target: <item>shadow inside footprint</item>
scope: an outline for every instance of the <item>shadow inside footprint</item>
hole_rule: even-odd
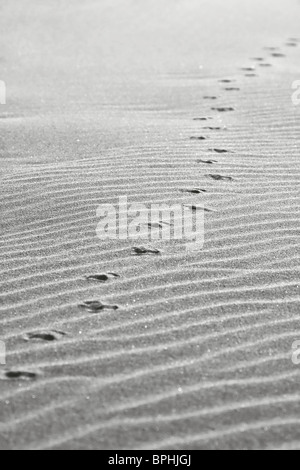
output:
[[[192,189],[186,189],[181,191],[183,192],[187,192],[193,194],[198,194],[205,193],[208,191],[203,189],[198,188],[194,188]]]
[[[65,333],[60,331],[53,330],[51,331],[41,331],[37,332],[29,333],[24,336],[25,341],[37,341],[52,342],[60,340],[63,337],[67,335]]]
[[[205,175],[205,176],[213,179],[217,181],[229,181],[231,182],[235,180],[231,177],[224,176],[216,174],[209,174]]]
[[[196,161],[198,162],[197,163],[211,164],[218,163],[216,160],[204,160],[200,159]]]
[[[209,149],[210,152],[213,152],[221,154],[229,153],[229,151],[225,149]]]
[[[118,278],[120,277],[118,274],[114,273],[108,273],[106,274],[100,274],[90,275],[86,277],[87,280],[92,281],[104,283],[107,282],[112,279]]]
[[[172,225],[166,222],[161,222],[163,223],[148,223],[144,225],[147,225],[149,229],[163,229],[163,225],[168,225],[168,226]]]
[[[18,381],[16,380],[29,381],[36,380],[40,374],[36,372],[32,372],[19,370],[9,370],[11,371],[7,371],[1,372],[0,377],[1,380],[7,380]]]
[[[227,128],[225,127],[205,127],[202,129],[207,130],[216,131],[227,130]]]
[[[228,79],[222,79],[218,81],[221,83],[230,83],[234,82],[234,80]]]
[[[161,254],[161,251],[157,249],[153,249],[144,247],[133,247],[133,254],[137,256],[139,256],[151,254],[157,255]]]
[[[183,206],[187,208],[187,209],[192,210],[194,212],[200,211],[209,212],[215,212],[212,210],[201,206],[193,205],[185,205]]]
[[[218,108],[212,108],[213,111],[222,112],[230,112],[235,111],[235,109],[231,107],[222,107]]]
[[[89,312],[96,313],[103,310],[108,309],[113,310],[117,310],[120,308],[116,305],[112,305],[104,304],[100,301],[85,301],[84,303],[79,305],[80,308],[88,310]]]

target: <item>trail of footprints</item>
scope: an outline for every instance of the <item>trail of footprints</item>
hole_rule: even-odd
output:
[[[42,330],[27,333],[23,336],[23,340],[27,342],[34,342],[51,343],[59,341],[66,337],[67,333],[57,330]],[[15,381],[33,381],[38,379],[42,375],[41,371],[27,370],[16,370],[4,370],[0,372],[0,380]],[[77,307],[92,314],[96,314],[103,311],[116,311],[120,309],[119,305],[107,304],[99,300],[85,300]],[[241,67],[241,71],[246,72],[244,77],[257,77],[257,67],[266,68],[274,66],[263,57],[255,57],[251,59],[255,65]],[[120,277],[117,273],[110,272],[106,273],[99,273],[87,275],[84,281],[104,284],[116,280]],[[132,255],[137,257],[148,256],[157,256],[162,254],[161,250],[151,247],[132,247]],[[219,83],[225,86],[222,91],[231,92],[237,92],[241,91],[240,86],[236,85],[236,79],[229,78],[219,79]],[[203,176],[216,182],[232,183],[235,181],[233,177],[216,173],[203,174]],[[265,47],[264,49],[269,55],[269,59],[283,59],[287,56],[277,47]],[[180,191],[194,195],[198,195],[208,193],[208,190],[204,188],[187,188]],[[215,106],[210,109],[218,113],[224,113],[233,112],[236,110],[231,106]],[[300,38],[288,38],[285,44],[286,47],[295,48],[300,45]],[[202,210],[206,212],[214,212],[213,210],[194,204],[186,204],[185,207],[193,211]],[[227,127],[215,126],[204,126],[202,130],[213,132],[227,131]],[[205,165],[215,165],[219,161],[210,159],[198,159],[197,163]],[[210,148],[207,151],[223,155],[232,153],[226,149]],[[193,121],[204,122],[214,120],[213,116],[204,116],[200,117],[195,117]],[[191,136],[190,141],[206,141],[208,136]],[[204,96],[203,99],[207,101],[216,101],[218,96]]]
[[[245,77],[257,77],[257,67],[266,68],[270,68],[274,66],[269,59],[282,59],[286,57],[286,54],[281,51],[279,47],[268,47],[270,46],[262,48],[268,52],[269,58],[261,57],[253,57],[251,60],[255,65],[242,66],[240,70],[245,73]],[[237,78],[225,78],[219,80],[220,85],[226,85],[222,90],[229,92],[238,92],[242,90],[237,84]],[[233,177],[227,175],[217,174],[204,174],[205,177],[217,182],[231,183],[235,181]],[[234,112],[236,110],[231,106],[215,106],[211,108],[211,110],[218,113]],[[296,47],[300,45],[300,38],[289,38],[284,45],[288,47]],[[214,148],[210,148],[206,151],[216,153],[224,156],[231,153],[228,149]],[[217,127],[212,125],[203,127],[203,130],[212,132],[217,131],[227,130],[227,127]],[[214,165],[218,163],[218,161],[210,159],[198,159],[196,163],[206,165]],[[208,191],[207,190],[194,188],[196,189],[187,189],[184,191],[193,194],[201,194]],[[194,118],[194,120],[204,121],[214,119],[211,115],[210,117]],[[205,140],[209,137],[203,136],[201,140]],[[207,96],[203,97],[206,101]],[[192,138],[192,140],[196,140],[196,138]]]

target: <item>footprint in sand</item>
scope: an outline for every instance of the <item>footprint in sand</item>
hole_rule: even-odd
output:
[[[286,56],[285,54],[277,52],[275,52],[271,54],[272,57],[277,58],[285,58]]]
[[[272,67],[272,64],[266,63],[262,63],[258,65],[261,67]]]
[[[166,225],[171,226],[171,224],[164,222],[160,223],[150,223],[144,224],[150,229],[163,229],[163,225]]]
[[[100,301],[85,301],[84,303],[79,305],[80,308],[88,310],[89,312],[96,313],[100,311],[108,309],[111,310],[117,310],[120,308],[116,305],[111,305],[105,304]]]
[[[229,153],[229,151],[225,149],[209,149],[209,151],[221,154]]]
[[[236,91],[240,91],[240,88],[236,87],[228,87],[224,89],[226,90],[224,91],[231,91],[229,92]]]
[[[231,83],[235,81],[231,79],[230,79],[222,79],[218,81],[221,83]]]
[[[227,130],[228,129],[224,126],[225,127],[213,127],[207,126],[209,127],[203,127],[204,130],[219,131],[223,130]]]
[[[24,340],[28,342],[31,341],[36,341],[51,342],[58,341],[63,338],[66,334],[66,333],[59,331],[53,330],[49,330],[51,331],[40,331],[29,333],[28,333],[24,336]]]
[[[271,51],[277,51],[280,49],[277,47],[264,47],[264,50]]]
[[[41,374],[37,372],[33,372],[18,370],[9,370],[11,371],[6,371],[0,372],[0,380],[4,380],[19,381],[19,380],[24,381],[32,381],[37,379]]]
[[[264,58],[260,57],[256,57],[251,60],[253,60],[259,62],[261,62],[265,60]]]
[[[218,98],[215,96],[204,96],[203,99],[206,100],[215,100]]]
[[[207,140],[207,138],[202,136],[196,137],[198,136],[192,136],[191,138],[190,136],[190,140],[202,141]]]
[[[118,274],[114,273],[108,273],[106,274],[98,274],[86,276],[86,279],[90,281],[93,281],[103,283],[107,282],[110,280],[115,279],[120,277]]]
[[[252,78],[257,77],[257,74],[251,73],[247,74],[245,74],[245,77],[249,77]]]
[[[289,38],[287,41],[286,46],[291,47],[298,47],[299,43],[300,43],[300,39],[294,38]]]
[[[187,209],[192,210],[194,212],[198,211],[211,212],[216,212],[210,209],[206,208],[205,208],[201,206],[193,205],[185,205],[183,206],[187,208]]]
[[[222,112],[230,112],[235,111],[235,109],[231,107],[222,107],[218,108],[212,108],[213,111]]]
[[[195,118],[192,120],[197,121],[205,121],[213,119],[210,117],[204,117],[202,118]]]
[[[190,189],[180,190],[183,192],[187,192],[191,194],[198,194],[207,193],[207,190],[199,188],[192,188],[194,189]]]
[[[22,118],[23,116],[13,113],[10,113],[6,112],[4,113],[0,113],[0,120],[10,120],[8,119],[14,120]]]
[[[255,67],[244,67],[240,69],[243,71],[249,72],[253,72],[255,71]]]
[[[231,177],[224,176],[216,174],[209,174],[205,175],[205,176],[215,180],[218,181],[229,181],[231,182],[235,180]]]
[[[161,254],[161,251],[157,249],[153,249],[144,247],[133,247],[133,254],[137,256],[147,255],[151,254],[152,255],[157,255]]]
[[[204,160],[201,159],[197,160],[197,163],[201,163],[208,164],[213,165],[211,164],[219,163],[215,160]]]

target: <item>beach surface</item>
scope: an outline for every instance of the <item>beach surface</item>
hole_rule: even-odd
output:
[[[300,368],[292,354],[299,333],[300,137],[299,131],[300,105],[292,101],[292,83],[300,79],[300,3],[295,0],[84,0],[11,0],[0,5],[1,50],[0,55],[0,78],[6,85],[6,104],[0,104],[1,153],[0,312],[0,339],[6,345],[6,365],[0,365],[0,449],[300,449]],[[100,204],[118,204],[118,198],[127,196],[129,204],[176,204],[206,207],[204,248],[189,253],[185,240],[104,240],[96,236]],[[132,248],[145,246],[157,252],[135,253]]]

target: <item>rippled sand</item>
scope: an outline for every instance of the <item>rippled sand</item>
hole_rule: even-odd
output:
[[[0,24],[4,39],[0,56],[0,77],[7,85],[7,105],[0,105],[1,150],[0,339],[7,344],[7,365],[0,367],[0,448],[5,449],[252,449],[300,448],[299,389],[300,368],[292,363],[292,344],[299,339],[299,201],[299,107],[292,104],[292,83],[300,78],[299,3],[293,0],[229,0],[143,1],[123,0],[65,1],[11,0],[0,8]],[[100,240],[96,235],[98,205],[117,203],[119,196],[127,196],[129,203],[174,203],[205,208],[205,243],[203,249],[188,254],[184,241],[141,243],[131,240]],[[132,250],[145,245],[152,251]]]

